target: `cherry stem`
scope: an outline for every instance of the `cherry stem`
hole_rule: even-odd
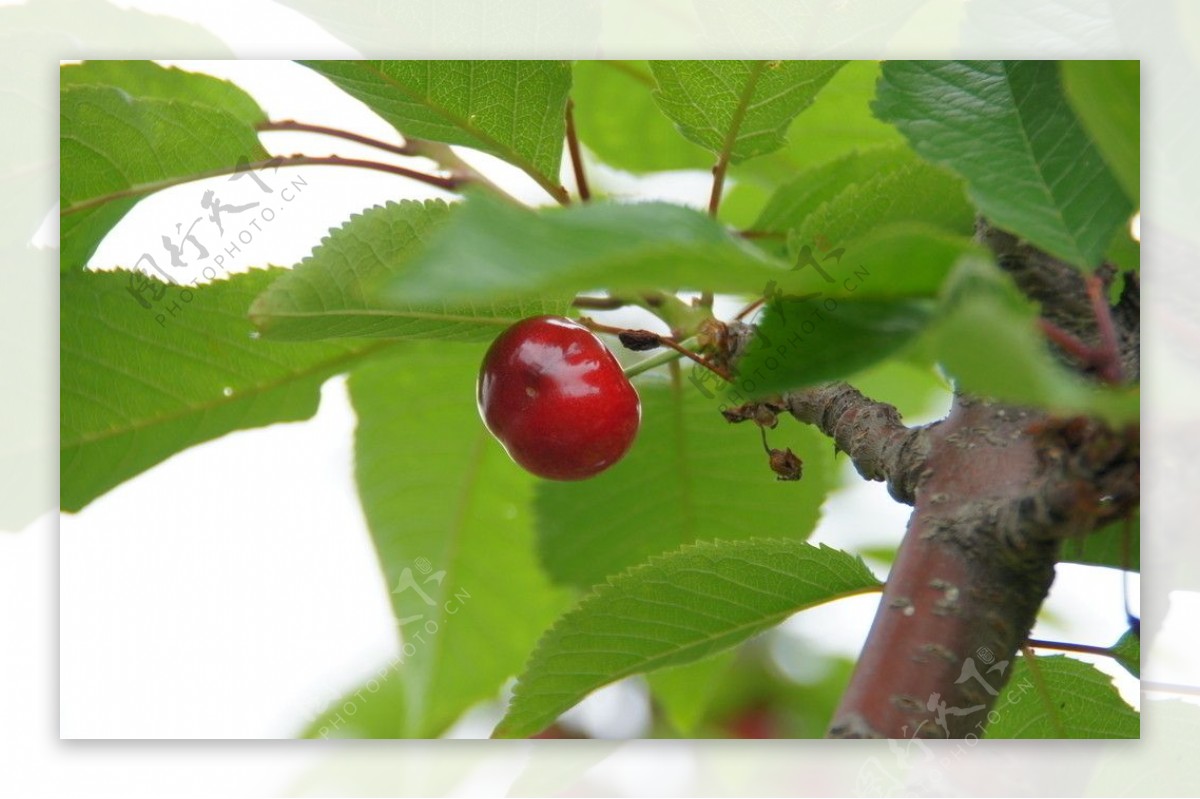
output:
[[[739,311],[735,316],[735,320],[739,321],[758,308],[765,303],[765,298],[758,298]]]
[[[682,355],[689,358],[698,364],[706,368],[728,383],[733,383],[733,377],[724,369],[718,366],[707,359],[685,348],[672,338],[665,337],[661,337],[660,340],[664,345],[678,352]]]
[[[626,378],[632,378],[664,364],[676,361],[683,356],[680,351],[673,349],[669,349],[631,365],[623,370]],[[694,336],[685,340],[679,344],[680,349],[696,346],[699,340],[698,336]]]
[[[591,196],[582,158],[580,145],[576,130],[573,111],[575,101],[568,99],[565,115],[566,129],[566,137],[577,189],[580,199],[585,202],[589,201]]]
[[[633,334],[640,337],[653,338],[660,344],[678,354],[674,358],[666,359],[664,363],[681,356],[689,358],[698,364],[708,369],[727,382],[733,382],[733,378],[727,371],[687,348],[687,342],[682,344],[672,337],[654,333],[649,330],[622,328],[605,325],[586,317],[581,317],[579,321],[593,331],[612,335]],[[640,366],[646,362],[641,362],[634,367]]]
[[[765,239],[782,239],[786,238],[786,233],[782,231],[759,230],[751,229],[738,231],[737,235],[748,240]]]

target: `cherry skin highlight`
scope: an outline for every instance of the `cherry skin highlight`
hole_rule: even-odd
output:
[[[541,316],[523,320],[508,328],[494,341],[484,357],[477,384],[477,402],[483,422],[517,464],[539,477],[556,480],[581,480],[597,475],[620,460],[631,446],[639,428],[641,415],[640,398],[610,351],[589,329],[574,321],[558,316]]]

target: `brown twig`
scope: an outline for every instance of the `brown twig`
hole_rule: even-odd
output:
[[[69,205],[60,209],[60,217],[90,209],[118,199],[141,196],[193,181],[271,167],[324,166],[338,166],[373,170],[411,179],[448,191],[455,191],[465,183],[461,178],[435,176],[396,165],[361,159],[342,158],[337,156],[316,157],[297,154],[291,156],[274,158],[218,168],[204,172],[141,184]]]
[[[591,196],[583,162],[580,145],[576,130],[573,111],[575,101],[568,99],[565,115],[566,125],[566,137],[577,189],[581,200],[585,202],[589,201]]]
[[[299,122],[295,120],[270,120],[258,123],[255,127],[259,132],[273,132],[284,131],[313,133],[335,137],[358,143],[401,156],[413,156],[418,155],[409,143],[402,145],[395,145],[381,140],[344,130],[320,125]]]

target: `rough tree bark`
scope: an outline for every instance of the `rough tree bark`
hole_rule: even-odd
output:
[[[787,413],[829,435],[866,479],[886,481],[893,498],[915,506],[860,658],[826,737],[958,737],[981,734],[993,704],[1052,584],[1061,540],[1085,534],[1133,509],[1139,498],[1138,430],[1115,431],[1091,419],[1052,419],[1046,413],[959,393],[947,418],[923,428],[906,428],[894,407],[868,399],[848,385],[839,382],[793,392],[730,417],[732,421]],[[1136,274],[1128,274],[1119,303],[1098,313],[1086,279],[1079,271],[981,222],[976,233],[1027,296],[1039,303],[1059,357],[1084,374],[1131,382],[1138,377],[1139,285]],[[731,330],[732,354],[754,331],[744,327]],[[1108,286],[1116,271],[1101,268],[1091,289]]]

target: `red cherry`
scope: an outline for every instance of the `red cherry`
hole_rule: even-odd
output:
[[[579,480],[594,476],[616,463],[629,449],[639,429],[641,413],[639,397],[613,355],[593,333],[577,322],[562,317],[544,316],[522,320],[501,333],[485,354],[477,385],[478,406],[485,425],[517,463],[535,475],[554,480]]]

